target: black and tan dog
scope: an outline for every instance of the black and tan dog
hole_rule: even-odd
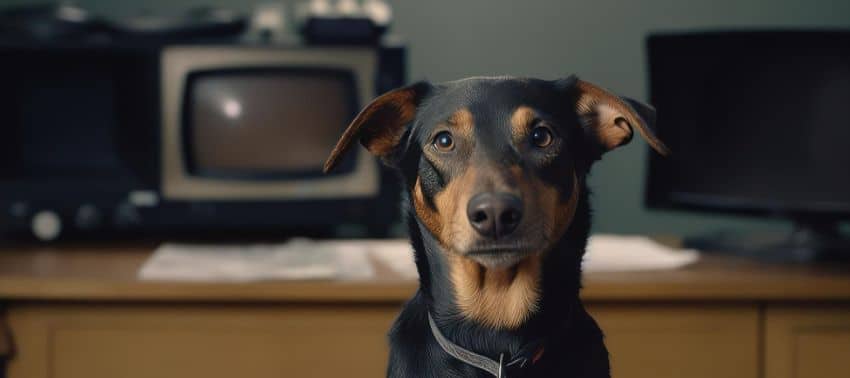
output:
[[[355,139],[399,171],[405,187],[409,230],[420,278],[420,289],[406,305],[390,332],[391,352],[388,377],[609,377],[609,363],[602,333],[579,299],[581,264],[590,227],[590,215],[586,178],[592,165],[605,152],[629,142],[635,128],[656,151],[665,154],[666,148],[651,132],[648,124],[654,121],[654,109],[633,100],[617,96],[593,84],[572,77],[554,81],[512,78],[473,78],[441,84],[419,83],[384,94],[367,106],[348,127],[324,167],[330,171]]]

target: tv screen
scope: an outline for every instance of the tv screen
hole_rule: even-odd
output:
[[[184,129],[189,173],[193,175],[258,179],[320,175],[323,162],[334,146],[338,138],[357,111],[356,91],[354,75],[345,71],[315,69],[303,70],[276,70],[207,71],[190,75],[186,92]]]
[[[850,214],[850,117],[846,114],[850,100],[850,33],[821,33],[763,32],[759,33],[730,33],[657,36],[650,39],[651,100],[658,110],[657,125],[660,137],[673,151],[669,159],[652,158],[650,169],[649,196],[650,204],[696,205],[718,209],[733,209],[799,212],[836,212]]]

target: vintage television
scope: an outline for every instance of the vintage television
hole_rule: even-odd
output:
[[[850,117],[846,114],[850,100],[850,31],[763,31],[709,32],[653,35],[648,38],[651,101],[657,108],[658,136],[670,146],[672,153],[668,159],[650,156],[646,203],[652,208],[715,212],[789,219],[794,225],[794,231],[789,234],[722,232],[688,238],[688,245],[706,250],[735,252],[769,259],[789,261],[850,258],[850,243],[839,225],[850,218]]]
[[[0,228],[6,235],[31,234],[46,241],[65,235],[95,238],[111,235],[203,233],[284,233],[294,230],[327,233],[344,224],[358,225],[366,235],[379,236],[396,220],[398,188],[393,187],[395,181],[363,148],[351,153],[341,167],[329,176],[321,173],[323,161],[348,123],[365,104],[378,94],[404,84],[405,52],[402,46],[325,46],[213,43],[180,45],[126,44],[105,42],[65,43],[20,43],[0,41],[0,131]]]

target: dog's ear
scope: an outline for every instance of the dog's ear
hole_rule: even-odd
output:
[[[324,165],[324,173],[330,172],[338,163],[343,154],[350,148],[353,141],[357,138],[363,146],[374,155],[380,157],[385,161],[390,160],[401,140],[408,126],[415,117],[418,105],[431,89],[431,85],[426,82],[419,82],[412,85],[393,90],[378,97],[364,108],[354,119],[342,135]]]
[[[651,147],[660,154],[666,156],[670,150],[656,137],[652,130],[655,122],[655,109],[651,106],[629,98],[618,96],[600,87],[572,76],[562,81],[562,85],[570,85],[576,90],[575,107],[582,123],[582,127],[598,142],[604,152],[626,144],[632,139],[635,128]]]

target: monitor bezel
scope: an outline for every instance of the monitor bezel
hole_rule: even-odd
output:
[[[161,53],[161,107],[160,190],[165,201],[226,202],[283,202],[367,199],[376,198],[380,193],[382,176],[379,163],[365,148],[353,148],[351,154],[356,156],[351,172],[305,178],[280,178],[273,180],[264,180],[205,177],[192,175],[186,168],[182,128],[184,94],[188,76],[194,72],[238,68],[257,68],[273,66],[281,68],[313,68],[350,70],[356,78],[357,98],[358,107],[375,98],[379,72],[377,51],[369,47],[274,47],[247,45],[176,45],[165,48]],[[347,125],[340,125],[341,133]]]
[[[317,169],[288,170],[259,170],[255,171],[245,170],[234,171],[228,170],[206,169],[199,167],[195,159],[195,145],[193,135],[193,115],[192,108],[194,97],[193,89],[198,80],[211,77],[240,76],[260,76],[293,75],[323,77],[335,77],[345,82],[348,112],[347,119],[353,119],[358,112],[357,85],[355,75],[351,70],[323,67],[289,67],[271,66],[261,67],[234,67],[193,71],[187,76],[183,94],[181,126],[184,168],[187,174],[197,177],[236,180],[247,180],[266,181],[308,179],[323,177],[327,175],[342,175],[349,174],[355,169],[357,156],[353,154],[348,154],[333,171],[326,174],[322,171],[321,164],[317,164]],[[344,126],[339,130],[340,134],[344,131]]]
[[[671,156],[665,157],[659,156],[651,151],[648,155],[644,202],[647,207],[653,209],[692,211],[725,214],[759,216],[776,216],[797,218],[812,217],[831,219],[850,219],[850,203],[845,204],[811,201],[789,202],[777,200],[760,200],[752,198],[724,196],[707,194],[678,192],[673,190],[672,169],[672,159],[675,159],[675,146],[671,146]],[[751,30],[747,31],[712,31],[677,33],[657,33],[649,35],[646,39],[647,63],[650,103],[656,104],[659,95],[654,85],[656,73],[653,67],[653,61],[657,61],[663,53],[658,49],[668,49],[675,44],[692,44],[701,41],[710,41],[727,40],[731,42],[744,39],[750,40],[762,38],[781,38],[797,40],[818,40],[822,44],[825,38],[850,42],[850,30]],[[662,123],[654,127],[658,137],[664,142],[666,128]]]

